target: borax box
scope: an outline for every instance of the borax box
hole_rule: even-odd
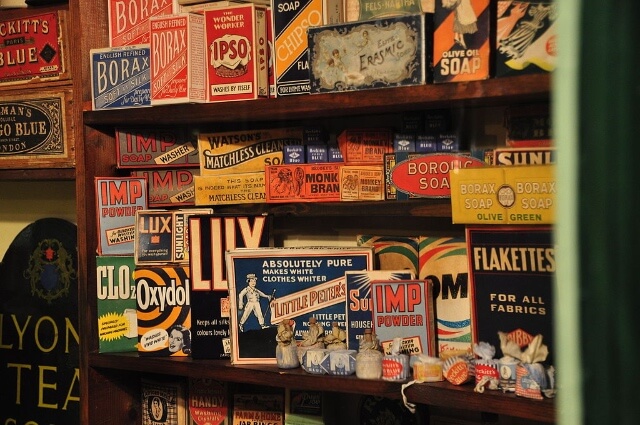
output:
[[[451,185],[452,219],[453,223],[479,224],[553,224],[555,219],[556,182],[554,165],[531,165],[529,166],[495,166],[479,168],[453,169],[450,174]]]
[[[174,13],[174,0],[157,0],[153,1],[145,0],[109,0],[108,5],[109,33],[109,46],[114,47],[137,44],[150,43],[149,26],[149,19],[154,16],[160,16]]]
[[[204,11],[206,39],[207,75],[207,101],[214,102],[257,99],[259,97],[269,97],[266,19],[266,8],[248,3],[245,4]]]
[[[204,49],[204,16],[197,14],[184,13],[150,18],[151,72],[151,105],[179,103],[206,102],[205,54]]]

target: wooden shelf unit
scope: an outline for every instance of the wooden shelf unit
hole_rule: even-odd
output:
[[[104,0],[70,0],[70,7],[76,11],[75,32],[81,41],[82,79],[87,83],[78,88],[78,97],[82,93],[84,137],[76,146],[76,184],[78,199],[79,300],[81,335],[81,423],[95,425],[136,425],[140,423],[139,381],[142,376],[159,373],[184,377],[202,376],[226,381],[320,390],[341,393],[363,394],[400,398],[400,383],[360,380],[354,377],[334,377],[310,375],[301,370],[285,371],[263,366],[231,366],[229,362],[183,358],[140,358],[135,353],[99,354],[97,336],[95,254],[97,246],[94,177],[122,175],[115,167],[115,127],[168,125],[199,126],[211,125],[234,126],[287,125],[291,123],[305,123],[320,119],[324,122],[352,117],[364,117],[456,106],[463,107],[500,106],[536,101],[549,102],[550,75],[534,75],[464,83],[370,90],[359,92],[313,95],[220,104],[185,104],[110,111],[90,111],[89,49],[107,46],[107,6]],[[216,207],[217,211],[248,213],[267,212],[274,214],[277,226],[284,233],[309,223],[324,223],[330,235],[334,226],[357,227],[366,221],[376,227],[385,223],[395,229],[415,232],[436,229],[463,229],[450,224],[451,209],[449,200],[417,200],[400,202],[369,202],[357,203],[244,205]],[[498,392],[474,393],[472,385],[454,386],[447,383],[413,385],[406,391],[410,401],[434,406],[487,412],[546,423],[555,422],[555,409],[553,400],[536,401]]]

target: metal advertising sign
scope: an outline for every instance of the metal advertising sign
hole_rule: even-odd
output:
[[[34,94],[21,93],[17,96],[0,96],[0,168],[67,168],[74,166],[75,154],[72,132],[66,130],[72,127],[70,114],[70,103],[72,99],[71,89],[55,91],[39,91]]]
[[[62,80],[70,77],[66,63],[66,58],[63,54],[65,21],[66,12],[59,11],[13,19],[0,21],[0,86],[35,81]]]

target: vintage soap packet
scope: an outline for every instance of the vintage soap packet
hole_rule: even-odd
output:
[[[416,14],[382,19],[308,28],[309,62],[311,81],[311,93],[331,92],[402,86],[420,85],[426,83],[425,42],[425,14]]]

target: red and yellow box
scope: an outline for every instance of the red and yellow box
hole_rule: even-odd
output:
[[[269,88],[268,79],[267,32],[266,8],[249,3],[204,11],[207,58],[207,101],[214,102],[245,100],[252,100],[261,97],[268,97]]]
[[[335,163],[312,163],[310,164],[275,165],[265,167],[266,189],[266,203],[307,202],[324,202],[341,201],[340,165]]]
[[[497,166],[478,168],[452,169],[450,175],[451,185],[452,223],[478,224],[553,224],[555,220],[556,182],[554,165],[530,165],[513,167]]]
[[[385,199],[385,181],[384,168],[382,165],[374,166],[342,165],[340,168],[340,179],[341,191],[340,196],[342,201],[377,201]]]

